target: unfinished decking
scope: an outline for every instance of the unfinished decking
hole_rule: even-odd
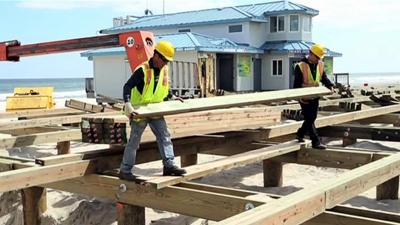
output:
[[[301,122],[281,120],[279,113],[284,108],[298,108],[297,104],[285,105],[202,112],[183,114],[173,115],[174,111],[165,114],[172,114],[166,117],[173,134],[175,154],[180,157],[188,172],[184,177],[164,177],[157,174],[140,178],[138,182],[126,182],[115,177],[114,169],[118,168],[122,157],[123,146],[111,146],[107,148],[79,153],[63,154],[69,152],[69,141],[81,139],[80,129],[60,126],[67,123],[77,123],[88,113],[73,112],[77,115],[59,116],[53,112],[51,121],[45,114],[35,113],[35,117],[22,122],[13,122],[11,126],[0,126],[1,132],[11,135],[0,140],[1,147],[6,148],[51,142],[58,142],[59,155],[34,159],[21,159],[9,157],[0,158],[1,174],[0,192],[22,189],[24,194],[25,224],[40,224],[40,215],[46,208],[33,207],[38,204],[45,205],[46,199],[41,193],[50,188],[97,197],[103,197],[125,204],[123,215],[128,218],[136,218],[136,224],[145,224],[143,206],[216,221],[220,224],[325,224],[400,224],[400,216],[395,214],[353,208],[339,205],[345,201],[373,187],[378,186],[377,199],[397,199],[399,190],[400,160],[400,152],[380,152],[363,149],[338,149],[330,148],[324,151],[310,149],[307,143],[302,144],[291,140],[290,135],[297,130]],[[282,184],[282,171],[284,163],[292,163],[346,169],[350,170],[336,178],[324,182],[316,187],[306,188],[286,196],[270,195],[268,201],[260,197],[269,195],[264,193],[195,183],[191,180],[261,161],[264,163],[264,186],[278,186]],[[400,111],[400,105],[377,107],[372,103],[358,111],[344,112],[331,107],[319,117],[316,125],[322,128],[321,135],[343,138],[344,144],[349,140],[368,139],[398,141],[398,128],[391,126],[378,127],[356,124],[352,121],[379,123],[398,126],[399,117],[395,113]],[[161,159],[153,138],[147,131],[137,157],[137,163],[145,163]],[[197,155],[203,153],[227,156],[218,160],[196,165]],[[342,100],[338,99],[325,101],[320,105],[327,106],[334,106],[343,101],[368,102],[366,98]],[[92,114],[91,116],[119,118],[114,112]],[[132,224],[132,219],[119,218],[119,224]],[[284,99],[296,99],[303,96],[301,91]],[[269,103],[273,102],[273,98],[265,100],[256,100]],[[43,120],[38,120],[40,116],[46,116]],[[150,111],[147,115],[156,115]],[[277,101],[282,99],[277,95]]]

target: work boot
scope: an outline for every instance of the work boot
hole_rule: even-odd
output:
[[[296,140],[297,138],[298,142],[302,143],[305,142],[304,137],[297,135],[296,136]]]
[[[186,174],[186,170],[178,167],[179,166],[174,165],[170,167],[165,167],[164,165],[163,172],[163,176],[182,176],[182,175]]]
[[[120,172],[119,174],[119,178],[123,180],[132,181],[136,181],[137,177],[133,174],[132,173],[128,173]]]
[[[321,150],[325,150],[327,148],[326,145],[324,145],[320,143],[318,144],[314,144],[313,143],[312,148]]]

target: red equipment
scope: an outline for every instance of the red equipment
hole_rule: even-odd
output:
[[[154,45],[155,42],[153,33],[144,31],[133,31],[124,33],[108,35],[74,39],[50,42],[39,43],[35,44],[21,45],[19,41],[15,40],[3,42],[0,43],[0,61],[19,61],[20,57],[37,55],[57,53],[99,48],[106,48],[124,46],[126,50],[127,55],[132,71],[134,71],[138,65],[149,59],[153,55]]]

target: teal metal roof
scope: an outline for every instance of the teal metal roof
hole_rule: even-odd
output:
[[[203,10],[183,12],[163,15],[156,15],[140,17],[129,24],[122,26],[105,29],[100,31],[100,33],[108,34],[124,32],[129,30],[148,29],[173,28],[210,24],[232,23],[253,21],[258,22],[267,22],[267,18],[271,15],[282,13],[302,13],[314,15],[318,15],[319,11],[302,5],[290,2],[286,6],[284,1],[275,1],[273,2],[268,2],[264,3],[231,7],[215,8]]]
[[[216,38],[200,34],[194,33],[181,33],[162,35],[156,35],[156,41],[163,39],[170,41],[175,47],[175,51],[195,51],[206,52],[229,53],[263,53],[264,51],[258,48],[238,44],[225,38]],[[112,55],[120,55],[125,54],[125,48],[121,47],[116,48],[101,49],[88,51],[81,53],[81,57],[103,56]]]
[[[266,53],[293,53],[308,54],[309,52],[310,47],[314,44],[313,42],[297,41],[268,41],[270,42],[265,42],[261,47],[261,49],[265,50]],[[327,48],[325,48],[326,52],[325,56],[340,57],[343,55],[341,53],[335,52]]]

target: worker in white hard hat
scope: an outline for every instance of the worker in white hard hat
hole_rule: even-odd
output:
[[[333,91],[334,84],[329,80],[324,70],[324,64],[322,60],[325,54],[325,50],[323,46],[319,44],[315,44],[310,47],[309,55],[304,58],[298,63],[295,65],[295,69],[294,76],[295,76],[293,88],[312,87],[320,86],[320,82],[325,86]],[[312,147],[316,149],[326,149],[326,146],[322,144],[314,123],[317,117],[318,110],[319,104],[319,98],[315,98],[311,99],[302,99],[299,101],[301,106],[302,112],[304,116],[304,121],[302,125],[297,132],[297,138],[299,142],[303,142],[305,134],[309,133],[308,134],[312,142]]]
[[[133,119],[133,116],[136,115],[135,108],[151,103],[158,103],[168,99],[184,101],[182,99],[171,94],[168,73],[168,62],[173,61],[175,51],[174,47],[170,42],[162,40],[156,45],[153,57],[144,63],[138,66],[131,77],[125,84],[123,88],[123,97],[125,102],[124,109],[125,115],[130,119],[131,127],[130,139],[125,148],[123,157],[120,168],[120,179],[132,181],[136,180],[136,176],[132,173],[132,169],[135,163],[136,157],[136,153],[140,143],[141,137],[148,123],[156,138],[163,164],[163,175],[181,176],[187,172],[174,164],[174,152],[170,134],[168,130],[164,117],[137,119]]]

